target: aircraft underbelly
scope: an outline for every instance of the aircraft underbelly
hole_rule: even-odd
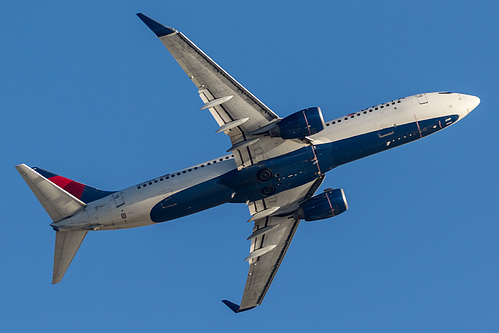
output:
[[[241,170],[230,172],[220,177],[220,183],[234,190],[235,194],[232,198],[230,202],[238,203],[259,200],[315,180],[321,173],[321,169],[315,146],[308,146],[277,158],[267,160]],[[262,178],[262,172],[266,173]]]
[[[217,183],[217,178],[185,189],[165,198],[156,204],[150,211],[150,217],[151,221],[156,223],[163,222],[192,214],[204,210],[220,205],[229,201],[234,191],[226,186]]]
[[[181,190],[163,198],[154,205],[150,212],[150,217],[153,222],[163,222],[185,216],[229,202],[238,203],[258,200],[312,181],[320,175],[320,166],[316,155],[323,153],[315,151],[317,147],[309,146],[275,159],[268,160],[240,170],[235,169],[220,176]],[[260,174],[261,170],[266,170],[267,178],[262,179]]]

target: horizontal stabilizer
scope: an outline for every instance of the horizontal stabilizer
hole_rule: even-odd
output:
[[[42,205],[54,222],[59,221],[69,216],[86,207],[85,203],[68,192],[47,179],[39,173],[24,164],[16,165],[16,168],[28,185]]]
[[[79,248],[87,233],[87,231],[56,231],[56,238],[54,256],[54,260],[53,275],[52,284],[56,284],[61,281],[71,262]]]

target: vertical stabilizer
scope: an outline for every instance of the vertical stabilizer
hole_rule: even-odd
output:
[[[87,233],[87,231],[63,231],[65,232],[57,231],[56,236],[54,258],[53,277],[52,284],[56,284],[61,281],[71,262],[74,257]]]
[[[54,222],[61,220],[69,216],[86,207],[85,203],[70,193],[48,180],[42,175],[31,168],[24,164],[16,165],[16,168]]]

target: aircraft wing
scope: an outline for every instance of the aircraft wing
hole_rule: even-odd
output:
[[[261,304],[282,262],[300,222],[292,216],[286,216],[282,217],[269,217],[255,222],[254,233],[263,232],[251,239],[250,255],[246,259],[249,263],[249,270],[243,295],[240,306],[236,312],[239,312],[251,309]]]
[[[282,262],[300,222],[293,214],[301,202],[311,197],[319,187],[324,179],[324,174],[316,180],[290,190],[285,191],[265,199],[252,202],[248,204],[252,218],[255,222],[253,232],[248,238],[251,242],[250,253],[245,260],[249,262],[249,271],[240,306],[227,300],[222,301],[236,313],[251,309],[261,304]]]
[[[232,146],[228,151],[233,151],[238,170],[263,160],[287,153],[307,145],[299,140],[285,140],[252,133],[279,120],[278,116],[211,59],[182,33],[174,29],[163,25],[140,13],[137,16],[156,34],[195,85],[204,104],[200,109],[208,109],[220,127],[217,133],[223,132],[229,136]]]
[[[241,169],[267,159],[288,153],[309,145],[298,139],[282,139],[278,137],[271,137],[265,134],[280,118],[211,59],[184,35],[175,29],[165,26],[140,13],[137,16],[155,33],[196,86],[204,104],[200,109],[208,109],[220,127],[216,133],[223,132],[229,136],[232,146],[228,151],[233,151],[237,167]],[[262,302],[276,274],[299,224],[299,220],[292,213],[298,209],[299,204],[313,195],[324,179],[323,175],[316,180],[309,183],[248,204],[255,225],[252,234],[247,240],[251,240],[250,253],[246,259],[250,266],[242,300],[240,306],[225,300],[224,301],[233,311],[239,312],[253,308]]]

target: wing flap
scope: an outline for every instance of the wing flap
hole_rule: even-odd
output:
[[[258,237],[252,238],[252,248],[257,249],[251,252],[256,253],[262,249],[267,252],[255,258],[249,258],[250,266],[242,300],[240,307],[240,311],[257,306],[262,302],[283,260],[299,224],[299,220],[288,217],[269,217],[255,222],[255,228],[264,228],[268,226],[278,225],[268,232]]]

